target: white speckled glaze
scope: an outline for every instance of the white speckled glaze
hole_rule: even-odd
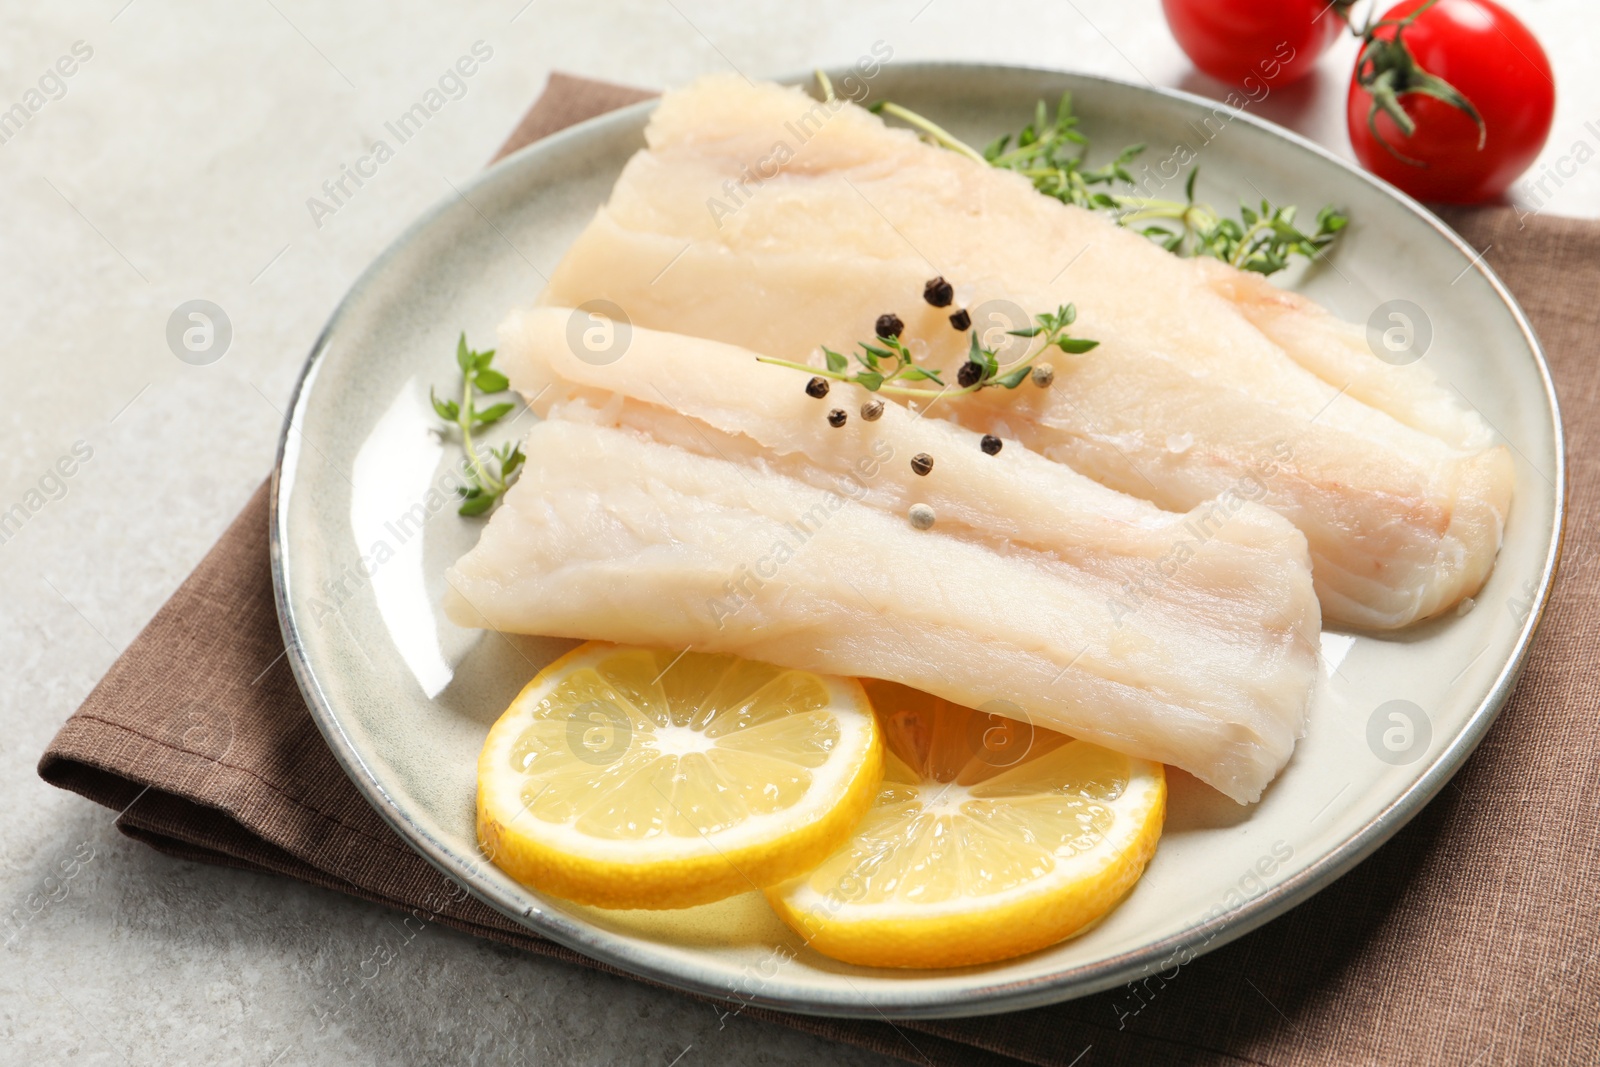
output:
[[[1385,841],[1436,793],[1482,738],[1510,691],[1540,618],[1559,551],[1565,476],[1559,414],[1538,344],[1517,306],[1470,248],[1423,208],[1308,142],[1246,115],[1234,115],[1201,154],[1200,196],[1222,204],[1243,198],[1345,206],[1354,220],[1330,260],[1287,281],[1357,323],[1388,299],[1410,299],[1428,310],[1435,336],[1425,360],[1488,419],[1517,457],[1517,492],[1498,566],[1471,610],[1388,638],[1325,633],[1325,667],[1306,739],[1261,804],[1247,810],[1174,771],[1167,831],[1146,876],[1120,907],[1084,936],[1006,964],[941,972],[884,972],[838,964],[805,949],[754,895],[676,915],[609,914],[540,897],[480,861],[473,830],[474,764],[487,727],[532,674],[571,643],[459,630],[438,611],[443,568],[471,544],[480,526],[445,506],[415,525],[402,521],[458,454],[430,435],[429,385],[451,388],[457,331],[486,348],[507,309],[531,298],[641,141],[647,103],[560,132],[493,167],[417,221],[360,278],[314,346],[287,421],[274,486],[272,537],[278,606],[294,669],[316,719],[357,786],[408,842],[490,904],[541,933],[610,963],[682,988],[795,1011],[851,1016],[956,1016],[1023,1008],[1105,989],[1219,946],[1307,899]],[[1218,106],[1196,97],[1077,75],[1017,68],[906,63],[884,69],[872,89],[931,116],[977,144],[1020,124],[1038,100],[1071,89],[1084,127],[1100,145],[1195,143],[1194,126]],[[1433,740],[1417,761],[1396,767],[1376,759],[1365,741],[1369,715],[1394,698],[1425,708]]]

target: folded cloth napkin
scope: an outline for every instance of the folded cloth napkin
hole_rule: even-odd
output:
[[[744,1012],[920,1063],[1101,1065],[1206,1062],[1266,1064],[1600,1063],[1600,828],[1600,678],[1594,655],[1600,624],[1596,490],[1600,485],[1600,345],[1600,223],[1486,210],[1456,212],[1450,219],[1516,293],[1545,343],[1567,416],[1572,455],[1566,564],[1529,664],[1513,697],[1482,745],[1443,793],[1376,855],[1292,913],[1202,958],[1119,989],[1048,1008],[968,1020],[900,1022],[815,1019],[750,1008]],[[407,846],[365,802],[331,755],[308,712],[285,661],[270,577],[265,486],[58,733],[38,765],[44,779],[116,810],[122,832],[178,857],[280,874],[361,897],[533,952],[603,969],[611,968],[536,936],[460,891]],[[556,74],[500,154],[571,124],[652,94]]]

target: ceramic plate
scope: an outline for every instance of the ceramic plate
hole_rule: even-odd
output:
[[[543,935],[619,967],[686,989],[794,1011],[850,1016],[937,1017],[1012,1010],[1100,991],[1213,949],[1306,900],[1371,852],[1432,798],[1482,738],[1513,685],[1538,622],[1558,555],[1565,478],[1558,414],[1546,367],[1524,315],[1476,253],[1422,207],[1295,135],[1204,99],[1077,75],[1002,67],[890,64],[872,82],[873,95],[907,104],[977,145],[1026,121],[1036,102],[1072,89],[1083,126],[1098,145],[1190,146],[1200,152],[1200,197],[1222,205],[1243,199],[1346,207],[1353,222],[1327,262],[1284,278],[1349,320],[1364,323],[1387,301],[1410,300],[1431,327],[1425,361],[1491,423],[1516,457],[1517,491],[1496,570],[1470,610],[1385,639],[1327,631],[1321,680],[1307,736],[1262,804],[1247,809],[1174,772],[1168,826],[1149,871],[1122,905],[1084,936],[1005,964],[936,972],[890,972],[846,966],[810,952],[753,895],[679,914],[607,913],[541,897],[482,862],[474,837],[475,762],[487,729],[530,676],[572,643],[458,629],[440,611],[444,569],[475,542],[481,522],[461,518],[435,494],[458,450],[436,439],[428,387],[452,388],[457,332],[488,348],[506,311],[531,299],[634,152],[653,104],[636,105],[554,135],[487,170],[416,222],[362,275],[313,348],[287,419],[274,486],[272,539],[278,607],[295,674],[324,734],[360,791],[421,854],[494,907]],[[527,430],[527,413],[501,436]]]

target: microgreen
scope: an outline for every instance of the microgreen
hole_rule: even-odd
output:
[[[515,480],[525,458],[518,443],[480,450],[473,438],[474,432],[490,427],[515,409],[514,402],[498,402],[480,410],[475,404],[479,394],[490,395],[504,392],[510,387],[506,376],[491,366],[495,351],[476,352],[469,348],[463,331],[458,341],[456,359],[461,376],[461,401],[439,399],[430,388],[430,397],[435,414],[459,431],[463,449],[469,461],[468,475],[471,484],[457,489],[463,500],[457,512],[464,516],[482,515],[492,508]]]
[[[848,356],[823,346],[822,351],[826,366],[822,368],[772,357],[757,356],[758,361],[798,370],[821,377],[861,386],[871,391],[916,398],[960,397],[988,387],[1017,388],[1028,376],[1038,359],[1053,348],[1067,354],[1082,354],[1096,347],[1099,341],[1071,337],[1067,331],[1076,319],[1075,306],[1067,303],[1054,312],[1036,315],[1032,325],[1007,331],[1007,335],[1030,339],[1026,353],[1014,362],[1002,364],[998,351],[983,345],[979,329],[970,330],[968,361],[977,371],[964,370],[960,384],[945,383],[940,371],[916,364],[913,352],[897,337],[877,337],[871,342],[857,342],[859,351]],[[901,384],[929,380],[940,388]],[[852,357],[859,369],[851,369]]]
[[[1128,167],[1147,147],[1141,143],[1124,147],[1113,160],[1097,168],[1086,165],[1089,142],[1071,108],[1071,93],[1064,93],[1053,115],[1042,100],[1037,103],[1032,121],[1016,134],[1002,135],[980,153],[924,117],[891,102],[876,103],[871,110],[905,121],[937,145],[1028,178],[1038,192],[1078,207],[1105,213],[1122,225],[1135,227],[1172,253],[1185,257],[1208,256],[1257,273],[1272,274],[1286,267],[1293,255],[1313,259],[1330,245],[1349,219],[1330,205],[1319,210],[1316,231],[1307,233],[1294,226],[1295,206],[1275,207],[1264,199],[1257,208],[1242,203],[1238,219],[1224,216],[1208,204],[1194,201],[1196,167],[1189,172],[1183,201],[1131,195],[1138,182]]]

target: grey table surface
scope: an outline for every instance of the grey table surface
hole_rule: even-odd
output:
[[[881,40],[898,61],[939,58],[1014,62],[1089,71],[1221,97],[1223,88],[1193,71],[1166,31],[1156,0],[811,2],[676,0],[317,4],[306,0],[99,0],[42,5],[6,0],[0,7],[0,110],[30,103],[31,118],[0,141],[0,425],[0,511],[42,487],[48,502],[0,543],[0,909],[13,916],[0,949],[0,1061],[9,1064],[476,1064],[889,1062],[637,984],[513,952],[431,927],[330,1023],[323,1015],[340,982],[395,928],[393,912],[282,879],[173,861],[120,836],[109,812],[40,783],[33,768],[49,738],[215,540],[269,469],[288,394],[315,334],[351,280],[403,225],[486,161],[554,69],[658,88],[733,66],[754,78],[849,62]],[[1550,53],[1561,91],[1555,133],[1514,198],[1528,210],[1600,216],[1600,166],[1589,160],[1600,145],[1600,79],[1594,59],[1597,18],[1580,0],[1514,0]],[[314,219],[306,202],[478,41],[493,53],[450,104],[333,215]],[[1348,154],[1342,100],[1355,42],[1342,42],[1307,83],[1271,94],[1256,110]],[[179,304],[200,297],[224,308],[234,333],[224,358],[202,367],[176,360],[166,341],[167,319]],[[40,485],[48,470],[76,445],[93,453],[69,481]],[[71,54],[76,72],[29,98],[47,69]],[[50,879],[75,857],[74,877]]]

